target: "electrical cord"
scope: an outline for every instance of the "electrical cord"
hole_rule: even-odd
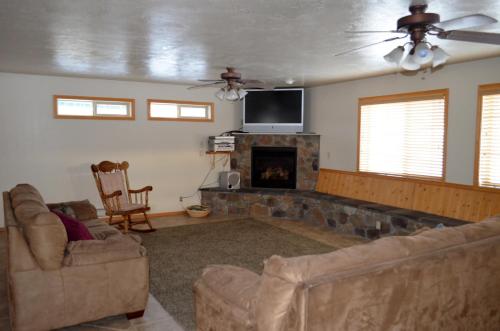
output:
[[[191,195],[185,196],[180,196],[179,199],[182,207],[185,209],[185,207],[183,203],[184,199],[188,199],[193,197],[197,195],[199,200],[201,200],[201,198],[200,189],[208,187],[210,185],[218,183],[218,181],[216,181],[206,184],[205,183],[208,178],[215,169],[215,166],[218,162],[225,161],[224,165],[222,166],[226,166],[229,161],[229,155],[228,155],[216,160],[214,159],[211,164],[211,166],[209,170],[198,187],[195,192],[194,191]],[[232,130],[221,133],[220,136],[230,136],[234,133],[243,133],[242,129],[244,128],[240,126],[240,128],[236,130]]]
[[[188,199],[198,195],[198,197],[201,201],[200,189],[207,187],[207,185],[211,185],[212,184],[217,183],[217,181],[215,181],[211,183],[205,184],[206,181],[214,170],[215,170],[215,165],[221,161],[225,161],[224,166],[227,164],[229,158],[228,156],[224,156],[212,162],[209,170],[206,174],[201,183],[196,190],[191,195],[185,196],[180,196],[179,198],[181,205],[185,210],[186,208],[183,203],[184,199]]]

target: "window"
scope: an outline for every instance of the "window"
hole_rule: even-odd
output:
[[[179,101],[171,100],[160,100],[148,99],[148,119],[153,120],[180,121],[189,121],[212,122],[214,119],[214,104],[206,102]]]
[[[110,119],[131,120],[135,119],[135,99],[129,99],[107,98],[93,97],[71,96],[62,96],[54,95],[54,108],[55,118],[82,119]]]
[[[378,97],[360,98],[359,103],[359,124],[358,171],[409,177],[419,177],[436,180],[443,180],[445,176],[445,147],[447,124],[448,89]]]
[[[476,166],[475,183],[480,186],[496,188],[500,188],[500,84],[480,85],[478,92],[477,134],[476,159]]]

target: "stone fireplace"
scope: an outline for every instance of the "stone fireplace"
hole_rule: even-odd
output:
[[[231,168],[241,173],[241,188],[236,190],[217,187],[201,189],[201,203],[210,207],[212,215],[225,216],[243,216],[299,220],[313,225],[329,227],[339,233],[360,236],[370,239],[374,239],[383,236],[409,234],[425,226],[433,227],[440,223],[446,226],[462,225],[466,222],[399,208],[317,192],[314,192],[319,171],[319,136],[302,134],[291,135],[267,134],[242,134],[236,136],[235,150],[231,155]],[[283,183],[294,177],[291,169],[296,169],[296,188],[286,188]],[[272,184],[262,187],[260,182],[255,182],[256,178],[269,180]]]
[[[273,178],[271,185],[266,187],[273,188],[294,188],[298,190],[314,190],[319,172],[319,158],[320,136],[315,134],[235,134],[235,150],[231,155],[231,170],[239,171],[241,175],[241,188],[263,188],[261,178],[256,180],[255,173],[252,177],[252,166],[255,161],[253,157],[255,151],[272,151],[276,153],[281,149],[280,159],[287,159],[286,152],[294,151],[295,155],[295,175],[288,170],[288,178],[295,176],[295,187],[289,186],[279,186],[284,185],[282,179],[276,180],[277,177],[286,177],[286,171],[275,165],[276,160],[271,161],[269,157],[269,153],[258,163],[265,162],[272,163],[263,171],[264,175],[260,173],[259,177]],[[293,167],[288,160],[285,167]]]
[[[251,186],[257,188],[279,188],[296,189],[296,175],[297,147],[266,147],[252,146],[251,179]]]

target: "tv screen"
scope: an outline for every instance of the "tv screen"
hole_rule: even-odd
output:
[[[298,89],[284,89],[267,91],[249,90],[244,100],[244,122],[243,130],[251,132],[303,132],[303,89]]]

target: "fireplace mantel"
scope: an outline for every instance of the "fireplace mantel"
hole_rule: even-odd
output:
[[[314,190],[319,172],[319,158],[320,136],[316,134],[302,133],[293,134],[273,133],[246,133],[242,134],[235,134],[235,150],[231,155],[231,169],[240,172],[241,176],[241,188],[251,188],[251,154],[252,146],[267,147],[293,147],[297,148],[297,173],[296,188],[299,190]]]
[[[278,135],[283,136],[318,136],[319,138],[319,134],[313,133],[298,132],[296,133],[278,133],[280,132],[272,133],[258,133],[240,132],[233,132],[232,135],[237,136],[246,136],[250,135],[263,136],[261,135],[268,136]]]

